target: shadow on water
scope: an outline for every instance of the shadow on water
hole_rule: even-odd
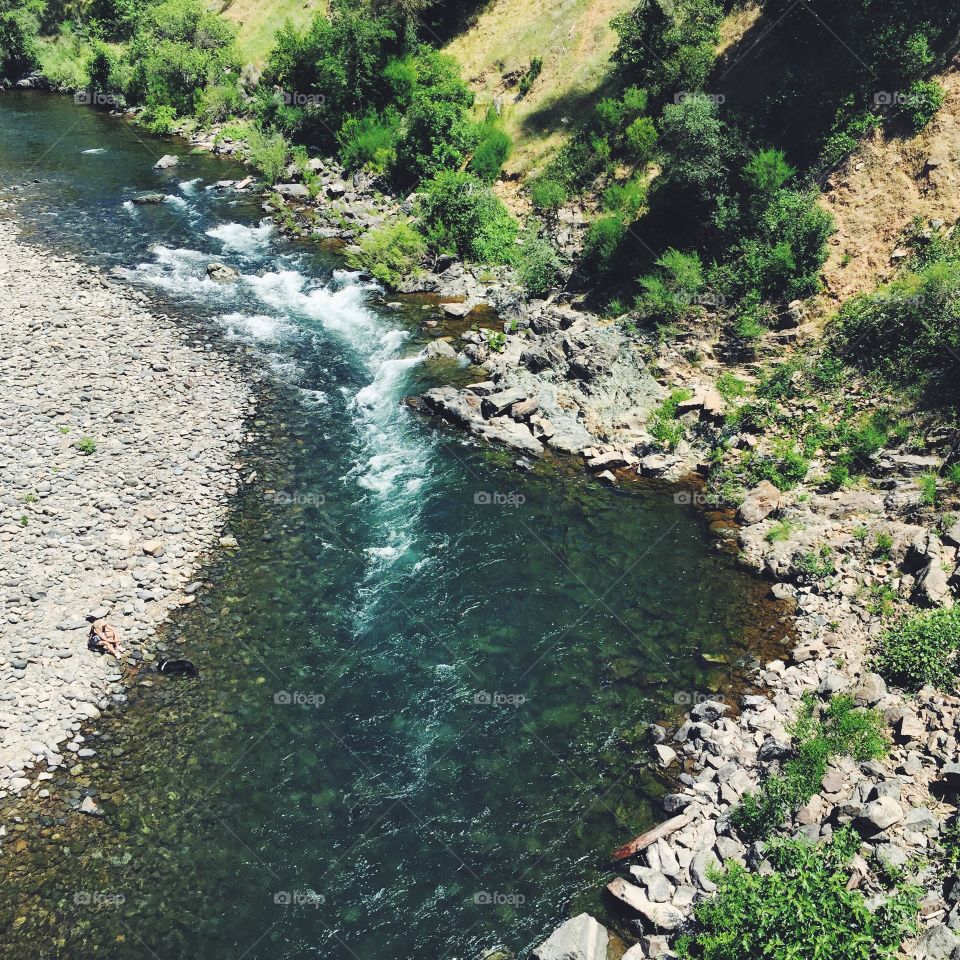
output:
[[[267,379],[248,470],[258,478],[242,490],[228,526],[240,547],[211,558],[195,603],[179,611],[160,642],[197,662],[201,680],[180,682],[145,673],[135,679],[126,704],[97,721],[93,756],[47,800],[24,805],[1,850],[0,957],[138,958],[471,958],[500,939],[523,950],[576,908],[603,911],[596,894],[608,871],[607,851],[656,821],[663,784],[650,772],[639,744],[646,724],[734,681],[744,662],[780,644],[785,628],[763,585],[740,573],[710,537],[705,520],[662,490],[611,491],[547,465],[521,475],[503,453],[483,450],[416,417],[401,401],[437,374],[419,362],[421,303],[400,315],[377,306],[378,294],[325,255],[275,238],[249,201],[203,187],[231,173],[212,159],[183,156],[177,198],[161,210],[131,213],[122,203],[157,180],[125,126],[82,114],[55,98],[0,98],[0,144],[29,122],[35,158],[19,203],[36,236],[86,256],[164,300],[189,329],[230,346]],[[68,169],[94,137],[112,157],[98,179]],[[243,275],[233,291],[213,290],[203,278],[203,265],[216,255]],[[23,159],[0,145],[0,176],[6,184],[26,181]],[[92,792],[106,815],[94,820],[72,810],[84,792]]]

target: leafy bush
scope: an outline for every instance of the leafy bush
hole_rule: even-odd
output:
[[[535,208],[546,215],[552,216],[568,201],[568,192],[565,186],[557,180],[546,177],[539,177],[531,183],[529,188],[531,200]]]
[[[236,82],[226,82],[212,85],[200,91],[197,109],[198,114],[205,122],[213,124],[220,123],[241,112],[244,105],[244,97]]]
[[[633,161],[641,164],[649,161],[653,156],[657,140],[657,130],[652,120],[647,117],[639,117],[626,128],[624,136],[629,154]]]
[[[15,79],[38,65],[38,37],[42,18],[45,8],[45,0],[0,0],[0,79]]]
[[[550,242],[539,235],[535,223],[530,223],[523,234],[521,243],[516,255],[516,263],[517,271],[528,295],[532,297],[542,297],[554,286],[559,277],[561,265],[556,251]]]
[[[622,215],[617,213],[595,219],[590,225],[584,239],[583,257],[586,262],[600,270],[604,269],[609,266],[626,233],[626,224]]]
[[[635,178],[621,184],[617,183],[613,184],[604,191],[602,198],[604,209],[613,212],[619,212],[630,218],[636,217],[645,205],[647,201],[647,184],[641,179]]]
[[[258,129],[252,129],[248,137],[247,148],[247,160],[261,174],[268,185],[276,183],[284,174],[290,154],[290,147],[283,135],[277,132],[265,132]]]
[[[512,147],[512,140],[502,127],[495,109],[491,106],[483,124],[478,128],[479,142],[470,161],[469,170],[485,183],[493,183],[498,179],[503,165],[509,157]]]
[[[751,190],[762,197],[773,198],[797,172],[787,161],[783,152],[775,149],[761,150],[754,155],[744,168],[744,177]]]
[[[386,17],[377,15],[365,4],[341,1],[331,5],[329,17],[318,13],[305,30],[300,31],[289,21],[280,29],[264,69],[262,85],[265,89],[274,88],[314,100],[277,106],[265,100],[265,121],[275,126],[296,142],[328,149],[334,147],[337,133],[349,117],[360,117],[386,106],[385,93],[389,88],[382,80],[388,63],[396,57],[400,46],[394,27]],[[317,101],[323,106],[316,110]]]
[[[655,262],[660,272],[642,277],[640,283],[643,292],[637,297],[636,308],[641,314],[667,323],[676,321],[687,315],[696,304],[696,296],[702,292],[704,284],[703,266],[697,253],[686,253],[670,248]]]
[[[859,849],[860,839],[849,826],[837,832],[827,843],[816,847],[806,840],[780,839],[769,844],[764,854],[772,870],[754,873],[732,862],[718,878],[717,895],[700,902],[695,909],[695,931],[680,938],[676,947],[680,960],[755,960],[761,956],[773,960],[895,960],[902,940],[917,929],[916,921],[922,890],[910,884],[899,885],[880,905],[869,904],[860,890],[848,889],[849,871],[847,865]]]
[[[221,83],[240,67],[234,43],[235,28],[226,19],[209,11],[201,0],[163,0],[143,12],[125,57],[129,74],[125,95],[129,103],[171,107],[179,115],[191,115],[199,104],[202,90],[208,85]]]
[[[935,80],[926,81],[917,79],[911,86],[900,110],[916,133],[922,130],[938,112],[945,102],[945,92],[940,83]]]
[[[386,173],[396,161],[396,144],[401,130],[401,117],[394,109],[388,109],[381,114],[370,112],[359,118],[353,117],[345,121],[338,134],[341,161],[348,171],[366,169],[378,174]]]
[[[693,396],[692,391],[685,389],[676,389],[671,392],[654,414],[649,425],[650,434],[664,450],[673,451],[684,438],[685,434],[684,424],[676,419],[678,412],[679,404]]]
[[[942,390],[949,396],[955,395],[960,381],[956,375],[956,357],[960,352],[960,262],[952,257],[932,263],[917,272],[909,272],[874,293],[854,297],[843,305],[834,325],[834,349],[842,359],[865,370],[875,371],[897,386],[913,391],[935,388]]]
[[[661,146],[668,158],[663,175],[664,185],[703,208],[712,210],[718,198],[717,186],[726,180],[730,161],[729,148],[723,125],[718,116],[716,102],[707,96],[697,94],[686,97],[676,104],[669,104],[664,108],[661,124]]]
[[[177,117],[175,108],[169,105],[157,104],[151,104],[145,108],[138,120],[154,135],[165,136],[173,133]]]
[[[393,286],[419,266],[426,252],[426,241],[405,219],[384,224],[369,231],[361,237],[356,248],[348,251],[347,258],[351,266],[358,269],[365,269],[380,282]]]
[[[476,141],[476,130],[467,113],[473,104],[473,94],[460,77],[458,65],[452,57],[430,50],[423,50],[416,57],[417,79],[406,114],[403,132],[398,142],[393,175],[398,184],[405,187],[435,176],[441,171],[459,168]]]
[[[960,665],[957,660],[960,649],[960,607],[917,614],[901,620],[885,633],[881,639],[874,662],[875,669],[887,680],[907,690],[914,691],[927,684],[951,693],[956,690]]]
[[[877,711],[857,708],[853,699],[846,695],[834,697],[821,716],[817,718],[815,701],[810,694],[805,694],[792,731],[795,739],[793,754],[783,765],[782,773],[768,777],[758,792],[745,794],[740,806],[733,811],[732,822],[741,835],[751,841],[761,839],[780,826],[786,817],[808,802],[819,789],[829,761],[837,755],[849,755],[859,762],[878,759],[886,753],[888,744],[883,732],[883,718]]]
[[[519,94],[522,98],[529,92],[537,78],[540,76],[543,66],[543,59],[539,57],[535,57],[531,61],[528,69],[519,84]]]
[[[701,88],[715,59],[715,49],[719,39],[719,26],[724,14],[723,6],[710,0],[677,0],[668,5],[643,0],[631,11],[617,16],[611,23],[620,38],[612,59],[624,75],[633,79],[660,99],[667,95],[695,91]]]
[[[111,41],[122,41],[130,38],[134,31],[138,13],[142,5],[136,0],[92,0],[86,12],[93,34]]]
[[[481,263],[505,263],[513,259],[518,226],[503,204],[486,185],[481,183],[467,172],[443,171],[425,185],[419,203],[419,213],[424,234],[431,248],[437,251],[454,254],[471,261]]]

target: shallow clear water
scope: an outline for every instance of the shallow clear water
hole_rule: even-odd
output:
[[[81,823],[51,802],[6,867],[0,891],[0,946],[4,956],[218,958],[471,958],[500,940],[522,952],[574,909],[604,910],[596,892],[607,873],[607,852],[654,822],[663,785],[648,771],[638,741],[644,724],[730,679],[738,662],[779,635],[761,589],[716,549],[703,520],[664,491],[642,489],[629,496],[544,467],[531,475],[407,410],[401,400],[452,373],[422,362],[421,302],[389,310],[377,290],[341,268],[334,253],[281,238],[261,220],[257,202],[210,186],[243,172],[55,97],[0,95],[0,192],[15,199],[34,239],[81,255],[161,298],[192,330],[217,330],[270,377],[258,482],[245,489],[230,525],[242,549],[214,563],[197,604],[176,619],[168,640],[200,665],[202,681],[135,687],[127,708],[100,724],[99,755],[80,775],[108,812],[103,821]],[[243,274],[236,286],[218,286],[204,277],[212,261],[228,263]],[[151,166],[165,152],[181,153],[181,166],[165,174]],[[148,189],[168,196],[158,206],[133,206],[131,197]]]

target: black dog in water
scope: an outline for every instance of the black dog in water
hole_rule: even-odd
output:
[[[199,676],[198,668],[190,661],[185,659],[167,660],[169,659],[160,659],[157,664],[157,672],[171,676],[195,678]]]

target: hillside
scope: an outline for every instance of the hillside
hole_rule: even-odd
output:
[[[502,101],[505,127],[515,142],[515,151],[505,167],[508,174],[525,173],[563,141],[570,130],[580,124],[591,113],[610,72],[610,57],[617,37],[609,24],[613,17],[633,7],[631,0],[548,0],[536,4],[515,0],[494,0],[482,12],[477,21],[446,47],[461,62],[463,73],[477,94],[479,104]],[[517,81],[535,58],[543,58],[542,72],[525,97],[518,96]]]
[[[259,0],[211,0],[211,8],[218,11],[239,27],[238,42],[242,55],[247,62],[262,64],[271,48],[277,30],[287,19],[301,27],[309,23],[316,12],[324,11],[327,6],[326,0],[270,0],[266,3]]]

